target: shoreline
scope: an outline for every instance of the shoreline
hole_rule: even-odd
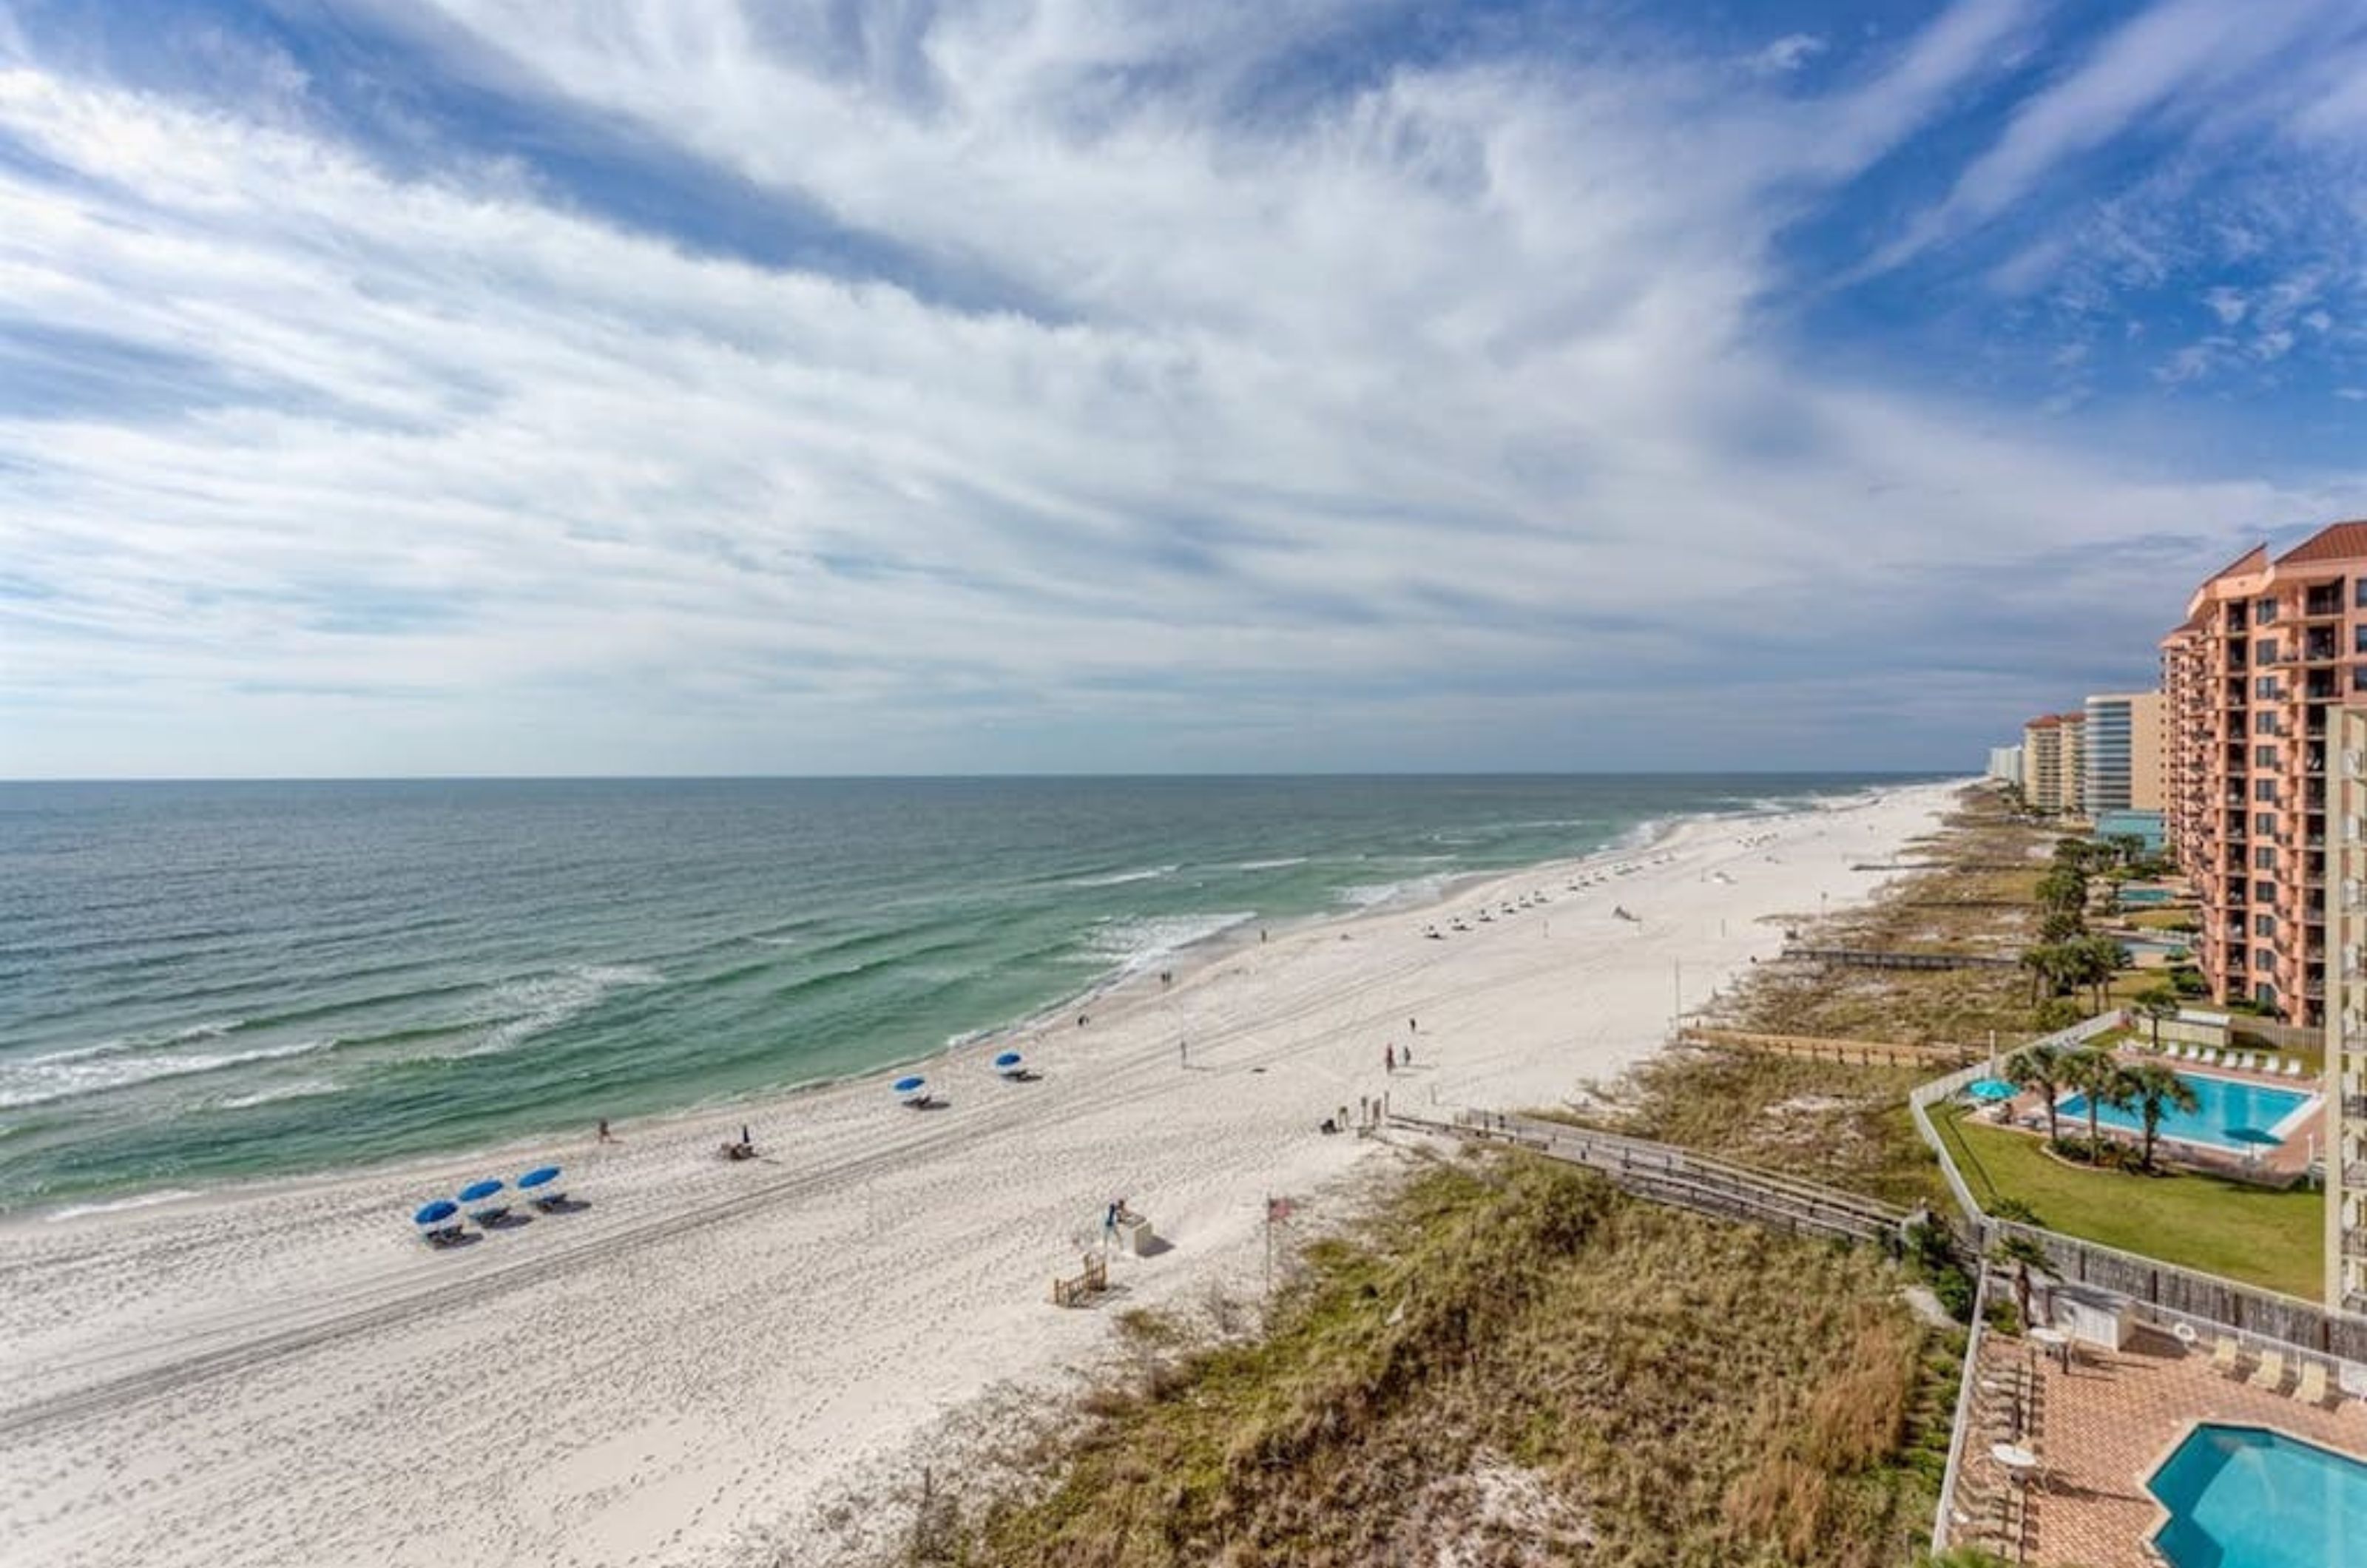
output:
[[[1804,814],[1843,811],[1898,791],[1941,787],[1923,783],[1856,788],[1847,794],[1803,797],[1813,804],[1645,818],[1598,849],[1508,867],[1448,873],[1426,897],[1278,917],[1264,922],[1255,914],[1173,949],[1165,961],[1121,964],[1020,1021],[962,1032],[931,1049],[844,1073],[683,1102],[664,1110],[617,1119],[637,1127],[662,1128],[691,1120],[787,1111],[810,1097],[929,1068],[975,1051],[1005,1049],[1053,1033],[1072,1015],[1156,980],[1161,966],[1174,972],[1177,983],[1239,949],[1258,946],[1246,933],[1263,929],[1280,940],[1389,915],[1421,916],[1507,881],[1556,876],[1650,851],[1695,824],[1745,823]],[[553,1131],[403,1154],[353,1167],[327,1167],[224,1177],[182,1185],[105,1189],[0,1208],[0,1235],[17,1226],[71,1224],[165,1205],[259,1198],[347,1177],[398,1175],[460,1164],[515,1159],[538,1147],[574,1144],[575,1134]]]
[[[992,1387],[1052,1381],[1107,1352],[1106,1315],[1048,1305],[1050,1278],[1071,1271],[1114,1196],[1150,1217],[1168,1250],[1109,1263],[1126,1307],[1186,1306],[1217,1289],[1255,1294],[1267,1196],[1289,1195],[1317,1219],[1402,1141],[1319,1134],[1316,1122],[1365,1097],[1422,1106],[1547,1104],[1660,1049],[1672,1018],[1781,945],[1783,920],[1853,901],[1895,874],[1854,871],[1923,831],[1961,784],[1897,785],[1800,811],[1682,818],[1652,843],[1479,875],[1421,907],[1359,910],[1206,952],[1161,987],[1155,965],[1093,1003],[1089,1027],[1060,1022],[932,1054],[924,1069],[951,1109],[915,1112],[889,1100],[886,1074],[620,1124],[621,1145],[549,1138],[52,1221],[0,1221],[0,1451],[19,1487],[0,1500],[0,1524],[40,1562],[184,1563],[740,1563],[822,1499],[844,1495]],[[587,1206],[439,1254],[419,1246],[407,1219],[425,1173],[515,1175],[503,1161],[556,1158]],[[1043,1077],[1025,1085],[994,1080],[986,1059],[1015,1043]],[[750,1122],[765,1160],[719,1161],[715,1142]],[[1476,913],[1533,890],[1550,900],[1480,925]],[[1417,1065],[1384,1073],[1382,1051],[1411,1041]],[[1471,931],[1428,938],[1463,913]]]

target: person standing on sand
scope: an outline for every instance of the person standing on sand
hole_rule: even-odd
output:
[[[1394,1044],[1385,1044],[1385,1071],[1392,1073],[1396,1070],[1397,1060]]]
[[[603,1118],[598,1121],[595,1142],[603,1144],[614,1143],[618,1141],[612,1133],[608,1119]]]
[[[1400,1065],[1410,1067],[1413,1061],[1410,1043],[1400,1053]]]

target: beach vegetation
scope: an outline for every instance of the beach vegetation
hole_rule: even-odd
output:
[[[1962,1335],[1926,1325],[1900,1301],[1900,1270],[1874,1250],[1792,1237],[1644,1203],[1585,1172],[1519,1154],[1497,1154],[1428,1168],[1353,1231],[1310,1245],[1259,1337],[1178,1349],[1156,1379],[1135,1370],[1047,1440],[1039,1482],[968,1498],[960,1526],[932,1539],[940,1562],[1014,1568],[1294,1562],[1321,1568],[1414,1559],[1494,1565],[1565,1559],[1620,1568],[1668,1563],[1896,1568],[1927,1534],[1945,1460]]]

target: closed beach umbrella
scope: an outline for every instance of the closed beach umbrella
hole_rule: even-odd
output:
[[[414,1222],[421,1226],[434,1226],[450,1219],[459,1212],[459,1205],[449,1200],[438,1200],[423,1206],[414,1215]]]
[[[472,1184],[459,1191],[459,1200],[464,1203],[477,1203],[493,1197],[504,1190],[504,1183],[494,1179],[486,1179]]]
[[[536,1168],[518,1178],[516,1185],[520,1190],[528,1190],[542,1187],[557,1179],[561,1173],[561,1168],[553,1166]]]

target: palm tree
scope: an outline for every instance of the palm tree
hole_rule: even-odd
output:
[[[2180,1010],[2180,998],[2174,987],[2157,983],[2139,991],[2132,998],[2133,1008],[2151,1021],[2151,1042],[2156,1051],[2160,1049],[2160,1024],[2163,1020],[2176,1018]]]
[[[2083,1045],[2060,1053],[2055,1068],[2064,1082],[2081,1092],[2088,1123],[2090,1161],[2099,1161],[2101,1155],[2099,1119],[2101,1105],[2108,1101],[2120,1069],[2112,1053],[2091,1045]]]
[[[2002,1073],[2007,1080],[2021,1088],[2036,1089],[2042,1094],[2047,1113],[2050,1143],[2059,1137],[2056,1100],[2065,1079],[2061,1067],[2062,1052],[2057,1047],[2038,1043],[2015,1053],[2003,1063]]]
[[[2127,964],[2127,952],[2116,939],[2101,935],[2089,935],[2067,944],[2071,953],[2069,980],[2074,984],[2086,984],[2090,989],[2094,1012],[2103,1011],[2106,989],[2116,974]]]
[[[2191,1112],[2198,1109],[2200,1103],[2193,1089],[2171,1069],[2157,1062],[2139,1062],[2122,1068],[2112,1088],[2116,1104],[2135,1109],[2143,1126],[2142,1167],[2151,1169],[2159,1123],[2170,1108]]]

